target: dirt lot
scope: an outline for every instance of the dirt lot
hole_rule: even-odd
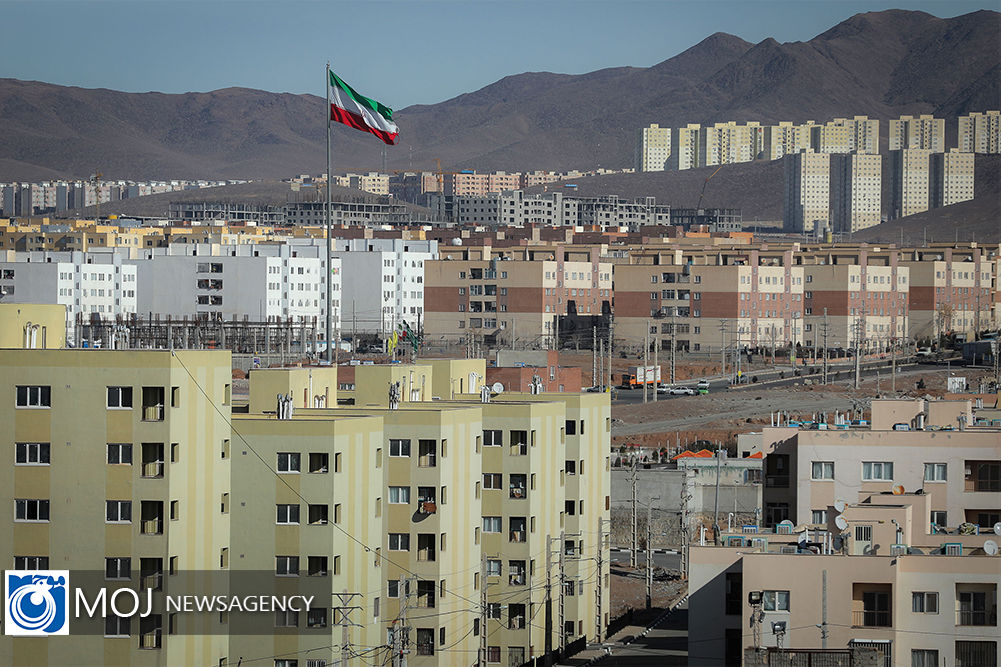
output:
[[[626,564],[612,560],[611,568],[610,587],[611,603],[610,618],[617,617],[629,609],[644,609],[646,592],[645,581],[645,571],[643,567],[633,569]],[[682,593],[686,584],[679,579],[663,580],[664,569],[654,568],[655,578],[653,584],[652,607],[665,608]]]
[[[754,431],[770,423],[770,412],[785,411],[792,418],[812,418],[815,413],[849,410],[876,396],[942,397],[946,392],[946,379],[950,373],[949,369],[920,366],[897,374],[897,394],[890,394],[890,379],[886,377],[866,379],[859,390],[852,389],[850,380],[822,386],[757,387],[719,392],[705,396],[683,396],[646,404],[613,405],[613,444],[635,443],[646,445],[670,445],[702,439],[728,441],[736,433]],[[987,375],[985,371],[960,369],[951,373],[966,376],[970,387],[975,389],[980,378]],[[926,388],[918,391],[914,385],[923,378]]]

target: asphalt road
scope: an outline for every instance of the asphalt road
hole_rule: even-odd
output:
[[[655,551],[653,555],[653,565],[667,569],[680,569],[680,554],[659,553]],[[610,558],[613,563],[618,562],[628,566],[630,559],[630,555],[628,551],[618,551],[612,550]],[[637,555],[637,564],[641,566],[646,564],[646,551],[640,550]]]
[[[680,666],[688,664],[687,642],[688,638],[688,609],[686,601],[673,611],[668,617],[655,627],[648,630],[645,636],[639,634],[627,644],[610,647],[610,654],[596,664],[612,667],[643,666]]]

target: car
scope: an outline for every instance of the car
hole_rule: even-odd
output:
[[[917,357],[928,357],[932,356],[932,351],[930,347],[925,347],[921,348],[918,348],[914,355]]]
[[[697,390],[691,387],[683,386],[677,386],[669,388],[667,393],[671,395],[697,395]]]
[[[710,388],[710,382],[707,380],[701,380],[697,383],[696,388],[701,391],[708,391]]]
[[[603,391],[603,388],[599,386],[590,386],[592,387],[588,387],[584,390],[588,393],[599,393]]]

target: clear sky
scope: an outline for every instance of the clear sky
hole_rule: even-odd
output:
[[[856,13],[894,8],[921,10],[945,18],[983,9],[1001,9],[1001,1],[936,0],[887,2],[876,0],[699,0],[318,0],[314,1],[178,0],[34,0],[22,1],[0,0],[1,32],[0,77],[136,92],[156,91],[174,93],[239,86],[273,91],[324,95],[323,69],[326,62],[355,89],[396,109],[419,103],[434,103],[478,89],[508,75],[534,70],[578,74],[608,67],[629,66],[646,67],[668,59],[715,32],[728,32],[754,43],[771,36],[780,41],[806,41]]]

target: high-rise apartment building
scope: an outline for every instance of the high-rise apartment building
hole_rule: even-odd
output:
[[[933,153],[930,157],[930,189],[929,196],[931,208],[941,207],[969,200],[974,198],[975,176],[975,154],[970,152],[963,153],[954,148],[946,152]]]
[[[891,151],[910,148],[927,149],[937,154],[945,151],[945,118],[936,118],[927,114],[923,114],[917,117],[906,115],[888,121],[888,149]]]
[[[637,167],[639,171],[665,171],[671,153],[671,128],[662,128],[657,124],[652,124],[640,130],[638,158]]]
[[[961,152],[988,153],[1001,153],[1001,111],[991,110],[982,113],[976,112],[958,118],[958,146]]]
[[[781,121],[778,125],[766,127],[767,148],[766,157],[772,160],[780,159],[788,154],[811,148],[811,135],[810,126],[795,124],[789,121]]]
[[[854,151],[861,153],[878,153],[879,145],[879,121],[875,119],[870,119],[866,116],[856,116],[851,119],[845,118],[836,118],[823,125],[810,125],[812,147],[819,153],[848,153]]]
[[[835,232],[853,232],[879,224],[881,220],[882,155],[877,154],[853,153],[831,155],[831,188],[833,195],[833,214],[832,227]]]
[[[830,225],[830,175],[831,169],[830,154],[826,152],[815,152],[812,148],[785,156],[785,192],[783,214],[784,228],[788,231],[800,233],[812,233]]]
[[[700,161],[700,142],[701,126],[697,124],[689,124],[684,127],[673,128],[671,141],[672,151],[669,162],[671,170],[693,169],[704,165]]]
[[[891,197],[889,217],[893,219],[923,212],[929,208],[929,170],[931,150],[926,149],[903,149],[890,152],[891,174]]]
[[[734,120],[701,128],[699,138],[699,166],[703,166],[749,162],[758,157],[764,146],[764,128],[754,121],[740,126]]]

